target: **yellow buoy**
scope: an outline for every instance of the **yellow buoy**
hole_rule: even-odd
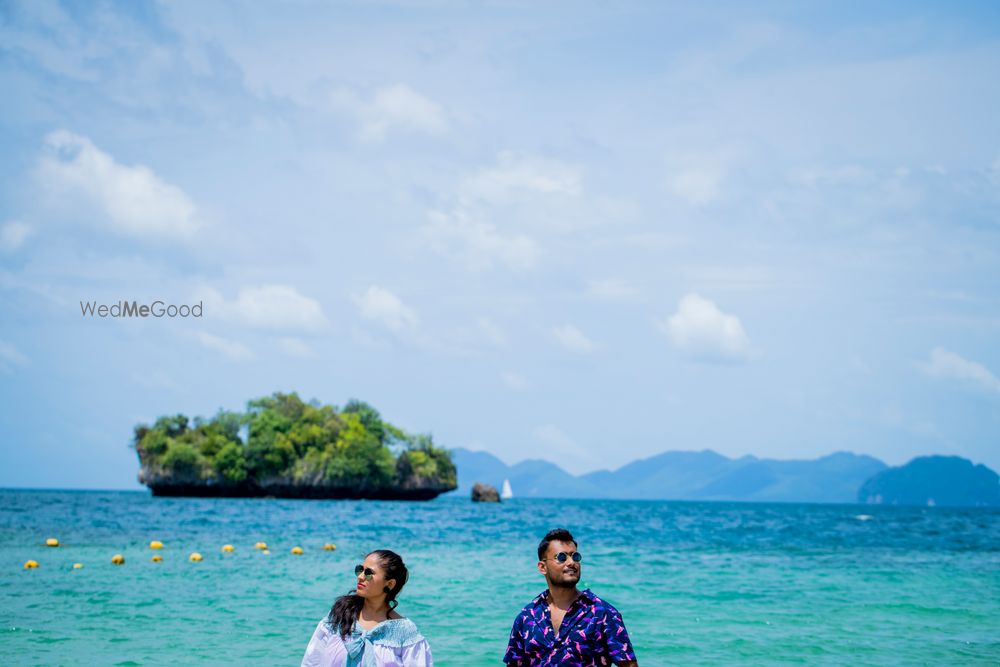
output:
[[[123,565],[125,562],[124,556],[120,554],[115,554],[111,560],[112,564],[119,565]]]
[[[263,549],[262,552],[263,555],[270,555],[270,551],[267,549]]]
[[[258,542],[255,544],[255,548],[262,550],[267,550],[268,548],[267,544],[264,542]]]
[[[189,560],[193,562],[198,562],[202,560],[202,556],[199,552],[194,552],[189,555]]]
[[[33,560],[27,560],[24,565],[24,569],[35,569],[39,567],[39,565],[37,561]]]
[[[333,551],[337,548],[335,544],[331,543],[326,543],[322,548],[326,551]]]
[[[163,557],[157,554],[158,555],[153,555],[151,559],[153,563],[157,563],[162,562],[163,558]]]
[[[83,564],[81,563],[74,563],[73,565],[73,569],[81,569],[83,568]]]
[[[149,543],[149,548],[154,549],[162,549],[164,546],[162,542],[158,540],[154,540]]]
[[[302,548],[298,546],[296,546],[291,549],[291,553],[295,555],[301,555],[303,552]]]
[[[48,538],[46,541],[46,546],[51,547],[58,547],[59,543],[58,539],[54,538]]]
[[[234,552],[235,549],[233,545],[229,544],[224,544],[221,549],[223,553],[224,552],[229,553]]]

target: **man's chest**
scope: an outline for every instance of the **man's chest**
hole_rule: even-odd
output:
[[[606,664],[600,661],[603,651],[604,642],[603,631],[593,618],[579,612],[575,613],[558,610],[554,610],[539,619],[528,639],[527,646],[529,652],[539,659],[538,664],[550,665],[583,665]]]
[[[550,604],[549,608],[549,612],[551,623],[555,636],[558,636],[561,627],[567,612]]]

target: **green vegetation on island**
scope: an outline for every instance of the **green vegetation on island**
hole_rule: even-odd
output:
[[[221,411],[209,420],[178,415],[161,417],[152,425],[136,425],[133,444],[140,461],[139,480],[159,496],[263,496],[308,498],[429,499],[457,487],[456,470],[449,452],[434,445],[430,435],[411,435],[383,420],[377,410],[363,401],[351,400],[341,409],[314,401],[304,402],[296,393],[279,393],[249,401],[245,413]]]

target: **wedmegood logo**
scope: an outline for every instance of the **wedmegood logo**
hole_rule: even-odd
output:
[[[118,318],[135,317],[178,318],[199,318],[203,316],[203,304],[200,300],[197,304],[190,305],[184,304],[168,304],[160,299],[148,304],[140,304],[136,301],[121,301],[111,304],[99,304],[95,301],[89,302],[80,301],[81,314],[85,317]]]

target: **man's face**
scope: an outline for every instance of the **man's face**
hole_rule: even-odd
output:
[[[572,542],[551,541],[548,546],[545,560],[539,561],[538,566],[539,571],[544,574],[548,582],[554,586],[561,587],[575,587],[581,577],[581,563],[572,561],[572,554],[577,551],[577,545]],[[560,553],[566,553],[566,560],[560,563],[557,559]]]

